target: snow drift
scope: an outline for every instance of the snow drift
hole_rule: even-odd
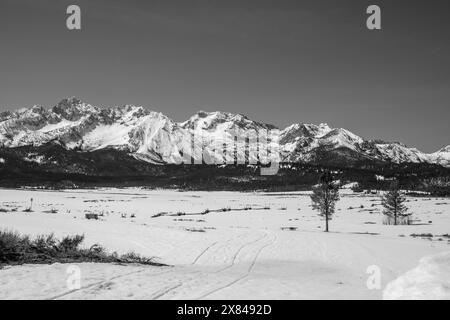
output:
[[[418,266],[404,274],[395,280],[389,283],[383,293],[383,299],[393,300],[396,299],[414,299],[427,300],[450,299],[450,252],[425,257],[421,259]]]

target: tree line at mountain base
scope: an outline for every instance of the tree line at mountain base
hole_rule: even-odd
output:
[[[263,190],[268,191],[291,191],[310,190],[316,184],[323,172],[330,171],[341,184],[356,183],[353,187],[354,191],[373,190],[387,190],[394,178],[402,189],[418,192],[424,192],[434,196],[450,196],[450,169],[438,165],[422,163],[410,163],[400,164],[363,161],[351,164],[339,163],[335,165],[316,163],[281,163],[277,175],[265,176],[260,175],[260,165],[174,165],[170,164],[162,165],[148,163],[137,159],[126,153],[112,149],[106,149],[89,152],[79,152],[52,145],[42,147],[36,148],[24,147],[20,148],[0,149],[0,156],[3,160],[0,164],[0,187],[14,188],[27,187],[55,189],[89,188],[98,187],[131,187],[166,188],[186,190],[243,191]],[[45,155],[46,161],[37,161],[41,155]]]
[[[259,169],[233,165],[223,167],[203,165],[187,166],[165,165],[160,167],[157,174],[123,175],[92,175],[34,170],[27,170],[21,171],[0,169],[0,187],[13,188],[27,187],[49,189],[68,189],[106,187],[124,188],[129,187],[165,188],[186,190],[231,191],[249,191],[260,190],[272,192],[310,190],[317,182],[322,172],[326,170],[332,170],[341,184],[355,183],[351,188],[356,192],[362,192],[366,190],[387,190],[394,176],[398,180],[401,188],[405,190],[425,192],[430,195],[443,197],[450,196],[450,174],[442,176],[433,176],[432,172],[427,173],[423,171],[418,174],[413,172],[397,170],[393,176],[385,176],[384,180],[376,180],[377,174],[370,171],[347,168],[334,168],[312,165],[302,165],[302,170],[282,169],[274,176],[260,176]],[[414,195],[424,195],[418,193]]]

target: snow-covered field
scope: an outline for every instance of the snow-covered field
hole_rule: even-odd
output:
[[[77,265],[81,273],[81,289],[68,287],[71,265],[28,265],[9,267],[0,270],[0,299],[262,299],[381,299],[385,288],[391,281],[384,298],[418,297],[423,298],[450,298],[449,268],[445,267],[449,260],[444,252],[450,252],[450,198],[408,198],[408,205],[416,222],[410,226],[386,226],[382,224],[380,196],[355,194],[348,190],[342,190],[336,213],[330,225],[330,233],[323,233],[323,222],[311,208],[309,194],[305,192],[277,193],[199,192],[184,192],[163,190],[109,189],[62,191],[0,190],[0,206],[9,212],[0,212],[0,228],[13,230],[32,235],[53,233],[57,236],[82,234],[86,236],[86,247],[98,242],[109,250],[123,253],[134,251],[143,255],[158,257],[158,261],[171,265],[167,267],[81,263]],[[426,295],[426,276],[420,267],[430,261],[443,261],[444,265],[433,279],[433,295]],[[85,220],[85,213],[103,214],[99,220]],[[414,274],[421,274],[418,286],[414,286]],[[23,212],[29,205],[33,197],[33,212]],[[438,254],[437,258],[427,258],[418,263],[423,257]],[[163,211],[163,215],[152,217]]]

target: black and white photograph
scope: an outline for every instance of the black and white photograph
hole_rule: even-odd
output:
[[[276,309],[271,300],[450,300],[450,2],[438,0],[148,0],[0,0],[0,300],[176,300],[179,305],[173,314],[206,318],[219,314],[267,316]],[[234,301],[217,309],[207,306],[207,301]]]

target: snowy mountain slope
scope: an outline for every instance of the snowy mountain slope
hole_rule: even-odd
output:
[[[450,167],[450,145],[449,145],[445,147],[436,152],[429,155],[429,160],[430,162],[439,164],[446,167]]]
[[[319,153],[338,152],[347,149],[348,152],[356,154],[363,152],[361,146],[364,142],[363,139],[347,130],[343,129],[332,129],[326,124],[320,124],[319,126],[312,124],[295,124],[282,131],[280,140],[284,157],[289,161],[312,161],[317,158]],[[369,157],[362,154],[362,158]]]
[[[367,140],[343,128],[332,128],[326,124],[294,124],[280,131],[272,125],[253,121],[243,115],[220,112],[208,112],[200,111],[184,122],[178,124],[161,113],[148,110],[142,107],[130,105],[102,108],[85,103],[75,98],[64,99],[51,109],[37,106],[12,112],[7,111],[0,113],[0,147],[39,146],[55,140],[63,144],[66,148],[84,151],[91,151],[108,148],[122,150],[131,154],[136,158],[153,163],[179,163],[193,160],[197,162],[218,163],[238,161],[243,162],[268,162],[273,159],[279,146],[281,160],[289,162],[348,162],[366,160],[399,163],[407,162],[420,163],[434,163],[450,167],[450,145],[432,154],[426,154],[402,144]],[[274,153],[265,154],[260,152],[266,144],[266,139]],[[279,133],[279,141],[276,134],[268,137],[268,133]]]
[[[354,160],[363,160],[363,159],[397,163],[434,163],[446,166],[450,166],[450,146],[431,154],[424,153],[415,148],[407,147],[406,145],[396,142],[391,143],[371,140],[366,140],[345,129],[340,128],[336,129],[332,129],[326,124],[315,125],[311,124],[295,124],[288,127],[281,132],[281,139],[282,149],[284,156],[287,161],[312,161],[324,155],[329,156],[333,154],[337,157],[342,156],[351,158]]]
[[[215,111],[217,112],[210,112],[200,111],[187,120],[187,121],[180,123],[180,126],[186,129],[197,131],[199,130],[214,131],[222,131],[232,129],[252,130],[271,129],[275,129],[275,126],[269,124],[265,124],[256,122],[249,119],[245,116],[240,114],[234,114],[223,112]]]
[[[276,134],[279,130],[273,125],[256,122],[249,119],[245,116],[240,114],[234,114],[216,111],[217,112],[211,112],[200,111],[185,122],[180,123],[181,127],[188,131],[197,138],[196,144],[200,144],[205,151],[205,158],[218,163],[228,162],[232,163],[235,159],[239,162],[247,162],[256,163],[259,161],[268,163],[273,155],[259,153],[256,151],[261,150],[265,147],[273,150],[277,149],[275,141],[271,141],[271,134]],[[245,151],[246,139],[248,140],[248,149]],[[231,149],[226,149],[225,146],[234,145]],[[237,141],[234,142],[236,136]]]
[[[85,134],[95,128],[98,124],[112,122],[105,110],[83,103],[74,98],[62,100],[59,104],[48,110],[41,106],[34,106],[29,109],[22,109],[16,112],[9,114],[7,118],[0,122],[0,145],[7,147],[12,147],[28,145],[40,145],[56,139],[65,143],[75,143],[80,142]]]

